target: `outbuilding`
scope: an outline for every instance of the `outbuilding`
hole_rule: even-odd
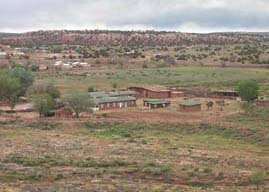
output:
[[[180,102],[179,105],[179,111],[182,112],[198,112],[202,110],[202,103],[197,101],[182,101],[184,102]]]
[[[158,99],[145,99],[144,102],[144,107],[150,108],[151,109],[162,108],[166,108],[170,106],[171,104],[171,102],[166,100]]]

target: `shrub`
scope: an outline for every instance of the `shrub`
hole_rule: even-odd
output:
[[[94,92],[96,92],[97,91],[95,87],[89,87],[88,90],[89,93]]]
[[[253,173],[250,177],[249,179],[251,183],[257,186],[258,189],[259,185],[265,184],[264,183],[265,178],[264,177],[264,173],[260,171]]]
[[[249,81],[244,81],[240,82],[237,89],[238,89],[239,94],[242,99],[243,100],[249,102],[251,102],[258,98],[259,85],[258,85],[256,81],[248,80]]]

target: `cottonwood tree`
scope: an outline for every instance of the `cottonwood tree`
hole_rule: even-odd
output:
[[[248,102],[249,103],[253,102],[254,100],[258,98],[259,86],[257,82],[252,80],[246,80],[248,81],[243,81],[239,83],[238,88],[237,87],[240,96],[242,99],[243,100]]]
[[[29,96],[34,95],[47,94],[49,95],[54,99],[60,98],[61,95],[59,90],[51,83],[40,83],[36,84],[32,86],[28,89],[27,93]]]
[[[41,94],[37,95],[33,95],[31,98],[32,101],[35,109],[39,114],[41,118],[43,114],[45,116],[50,113],[50,111],[54,109],[55,105],[55,102],[52,97],[48,94]]]
[[[5,102],[9,105],[11,109],[14,109],[19,99],[19,94],[21,89],[21,85],[19,80],[18,79],[13,77],[6,71],[1,71],[0,74],[0,101],[4,101]]]
[[[80,113],[85,112],[91,113],[93,112],[92,108],[96,105],[95,104],[93,100],[88,94],[80,93],[72,93],[64,96],[64,100],[67,105],[75,112],[75,117],[78,118],[80,117]]]
[[[34,78],[31,72],[27,71],[25,68],[21,67],[17,67],[13,68],[10,72],[10,75],[15,78],[17,78],[20,82],[21,85],[20,90],[20,96],[24,96],[25,95],[28,88],[33,84],[34,80]]]

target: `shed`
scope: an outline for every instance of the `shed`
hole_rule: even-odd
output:
[[[144,102],[144,107],[147,107],[151,109],[158,108],[166,108],[170,106],[171,104],[171,102],[166,100],[158,99],[145,99]]]
[[[179,111],[184,112],[197,112],[202,110],[202,103],[197,101],[182,101],[184,102],[180,102],[179,105]]]

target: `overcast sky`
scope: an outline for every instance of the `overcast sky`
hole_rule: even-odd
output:
[[[172,30],[184,32],[204,32],[235,31],[269,31],[269,0],[0,0],[0,31],[5,32],[21,32],[37,30],[68,29],[101,29],[124,30]]]

